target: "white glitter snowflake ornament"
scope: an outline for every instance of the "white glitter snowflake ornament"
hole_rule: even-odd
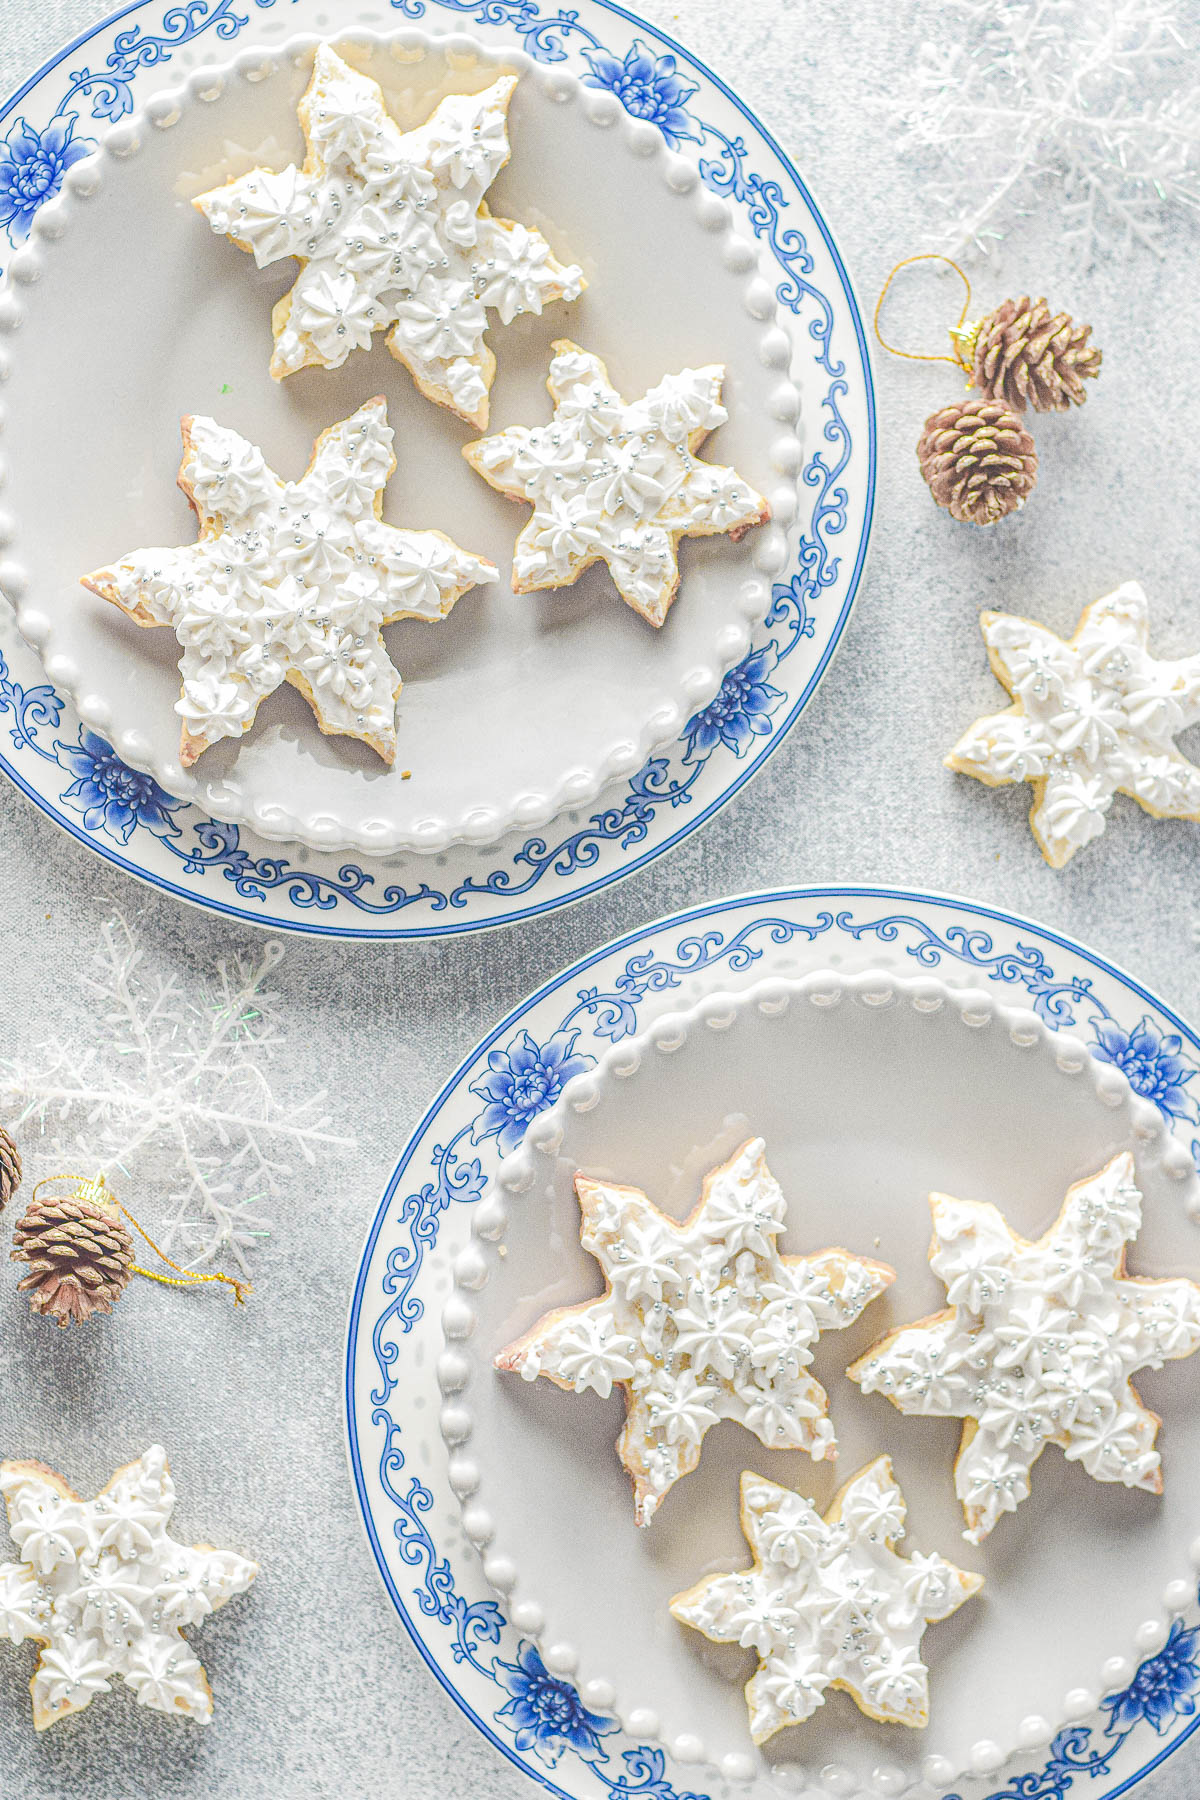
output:
[[[841,1489],[823,1519],[806,1498],[747,1470],[741,1477],[742,1527],[755,1558],[751,1570],[712,1575],[670,1601],[672,1615],[714,1641],[736,1643],[756,1651],[760,1666],[745,1687],[752,1739],[759,1745],[780,1730],[808,1719],[823,1703],[827,1689],[844,1689],[866,1715],[880,1722],[919,1728],[928,1722],[929,1674],[919,1655],[926,1624],[946,1619],[983,1586],[983,1577],[960,1569],[936,1554],[900,1557],[893,1547],[905,1534],[906,1505],[887,1456],[880,1456]]]
[[[976,721],[945,760],[947,767],[993,786],[1029,781],[1036,795],[1030,816],[1031,829],[1047,861],[1056,869],[1103,832],[1113,795],[1127,793],[1154,817],[1200,821],[1200,770],[1175,748],[1174,735],[1200,720],[1200,655],[1161,661],[1148,652],[1148,605],[1141,585],[1130,581],[1084,610],[1074,636],[1065,642],[1040,624],[1006,613],[984,612],[980,620],[993,671],[1014,699],[1011,708]]]
[[[176,1497],[164,1450],[156,1446],[116,1473],[95,1500],[83,1501],[59,1475],[37,1462],[6,1461],[0,1465],[0,1483],[20,1560],[0,1565],[0,1635],[15,1644],[30,1638],[44,1646],[31,1685],[34,1724],[38,1731],[84,1708],[119,1675],[145,1707],[207,1724],[214,1704],[205,1673],[181,1633],[247,1589],[259,1571],[253,1562],[207,1545],[182,1546],[167,1535]]]
[[[973,249],[988,253],[1022,217],[1049,217],[1055,243],[1085,265],[1103,254],[1129,255],[1144,246],[1163,254],[1173,211],[1195,214],[1200,204],[1200,86],[1190,12],[1172,0],[946,0],[936,11],[936,25],[894,88],[896,110],[922,160],[925,197],[947,217],[942,247],[959,259]]]
[[[514,553],[513,592],[522,593],[569,586],[594,562],[605,561],[621,597],[652,626],[662,626],[679,587],[678,549],[681,537],[725,534],[736,540],[771,516],[768,502],[731,468],[701,461],[696,453],[706,437],[729,417],[720,401],[725,369],[717,364],[668,376],[635,402],[626,402],[611,384],[604,362],[567,340],[556,341],[547,386],[556,410],[549,426],[517,426],[464,447],[465,458],[497,491],[533,503],[534,514],[518,536]]]
[[[483,430],[496,360],[484,341],[490,307],[507,323],[520,312],[540,313],[551,300],[577,298],[586,285],[579,267],[559,264],[539,231],[490,214],[483,197],[510,155],[506,119],[517,76],[502,76],[479,94],[449,94],[419,128],[405,133],[388,114],[379,85],[350,67],[326,44],[316,51],[312,80],[298,108],[308,150],[303,168],[254,169],[193,201],[216,233],[229,236],[262,267],[290,255],[303,264],[296,284],[273,310],[275,348],[269,371],[278,380],[310,364],[334,369],[384,329],[390,353],[409,369],[421,393]]]
[[[801,1449],[817,1460],[837,1454],[825,1390],[808,1370],[820,1332],[849,1326],[895,1277],[892,1269],[833,1247],[803,1256],[784,1256],[777,1245],[786,1220],[786,1200],[767,1167],[763,1140],[753,1139],[704,1179],[699,1205],[682,1223],[665,1216],[638,1189],[577,1177],[576,1186],[582,1215],[581,1244],[602,1265],[607,1288],[600,1298],[553,1311],[495,1358],[496,1368],[518,1372],[529,1382],[544,1374],[561,1388],[607,1396],[618,1386],[625,1396],[627,1419],[616,1449],[633,1482],[636,1523],[647,1525],[674,1482],[697,1466],[706,1431],[722,1417],[740,1421],[769,1448]]]
[[[1055,1444],[1097,1480],[1162,1493],[1161,1459],[1154,1445],[1160,1419],[1143,1405],[1130,1380],[1137,1370],[1192,1355],[1200,1346],[1200,1285],[1186,1279],[1129,1278],[1125,1269],[1126,1247],[1141,1228],[1141,1195],[1134,1182],[1133,1158],[1122,1152],[1095,1176],[1071,1187],[1055,1225],[1036,1243],[1017,1236],[994,1206],[934,1193],[930,1198],[935,1223],[930,1265],[946,1286],[949,1309],[888,1334],[847,1371],[865,1392],[881,1392],[903,1413],[963,1418],[964,1424],[954,1481],[967,1523],[966,1539],[976,1544],[1029,1494],[1031,1468],[1048,1444]]]
[[[382,638],[382,626],[406,617],[438,622],[470,587],[497,579],[495,565],[456,546],[440,532],[399,529],[382,523],[382,495],[395,464],[384,399],[375,398],[318,437],[307,472],[297,483],[280,480],[255,444],[206,417],[182,420],[184,455],[177,481],[198,515],[199,539],[191,546],[137,550],[82,578],[84,586],[116,605],[140,626],[171,626],[182,646],[181,761],[188,768],[214,743],[249,732],[261,702],[286,681],[305,695],[324,734],[358,737],[391,765],[396,753],[395,708],[402,684]]]

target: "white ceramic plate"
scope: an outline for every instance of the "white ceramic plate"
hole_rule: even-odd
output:
[[[1026,1010],[1126,1073],[1188,1156],[1200,1150],[1200,1038],[1151,995],[1092,953],[1032,924],[960,901],[860,888],[786,891],[718,903],[649,926],[580,960],[501,1021],[448,1082],[405,1149],[369,1234],[351,1306],[346,1377],[350,1463],[371,1547],[392,1600],[432,1671],[494,1745],[552,1793],[575,1800],[671,1800],[728,1793],[891,1796],[922,1793],[921,1754],[843,1708],[795,1735],[782,1766],[755,1772],[750,1790],[696,1765],[684,1765],[652,1735],[626,1732],[597,1700],[587,1709],[570,1678],[547,1669],[533,1640],[507,1620],[465,1538],[438,1428],[441,1316],[479,1199],[568,1080],[663,1019],[713,996],[823,968],[929,975]],[[1200,1529],[1195,1500],[1200,1415],[1186,1363],[1145,1381],[1167,1415],[1165,1537],[1130,1535],[1142,1497],[1107,1488],[1080,1515],[1093,1556],[1087,1579],[1112,1606],[1113,1637],[1076,1663],[1079,1623],[1096,1622],[1094,1594],[1078,1595],[1070,1544],[1042,1542],[1052,1502],[1079,1501],[1077,1473],[1051,1454],[1039,1464],[1033,1498],[995,1533],[990,1572],[1002,1602],[1033,1566],[1049,1583],[1035,1627],[1020,1628],[1022,1667],[991,1672],[958,1759],[977,1763],[953,1788],[967,1800],[1060,1800],[1082,1780],[1094,1800],[1113,1800],[1199,1727],[1200,1623],[1188,1529]],[[908,1074],[913,1130],[871,1072],[841,1062],[793,1094],[796,1117],[823,1120],[803,1138],[840,1196],[879,1180],[879,1152],[895,1152],[895,1175],[918,1187],[933,1180],[928,1122],[941,1097]],[[963,1134],[946,1138],[945,1184],[975,1185],[986,1155],[992,1196],[1032,1224],[1089,1159],[1088,1079],[1071,1076],[1063,1139],[1052,1143],[1042,1120],[998,1115],[1014,1143],[1006,1174],[996,1131],[950,1057],[940,1064]],[[549,1453],[586,1443],[579,1489],[595,1500],[610,1485],[628,1509],[628,1486],[611,1453],[614,1420],[585,1419],[579,1399],[564,1394],[550,1433],[526,1390],[498,1398],[490,1426],[509,1418],[517,1476],[527,1478],[527,1522],[563,1548]],[[596,1158],[677,1201],[737,1118],[702,1124],[680,1089],[663,1112],[664,1090],[631,1078],[619,1102],[630,1148],[592,1147]],[[945,1426],[902,1419],[878,1400],[868,1403],[841,1384],[834,1403],[847,1438],[843,1467],[885,1437],[913,1491],[911,1541],[971,1560],[953,1504],[918,1465],[925,1447],[949,1469]],[[1200,1233],[1184,1216],[1189,1184],[1157,1176],[1141,1156],[1154,1207],[1132,1266],[1200,1265]],[[706,1521],[695,1510],[704,1464],[673,1495],[696,1528],[703,1562],[718,1538],[722,1554],[742,1555],[727,1494]],[[975,1653],[967,1609],[926,1637],[940,1687]],[[654,1712],[656,1674],[633,1639],[620,1669],[608,1669],[623,1709]],[[765,1121],[772,1156],[798,1186],[784,1102]],[[925,1244],[920,1231],[884,1251],[918,1283]],[[760,1105],[750,1059],[726,1102],[731,1115]],[[575,1233],[562,1241],[563,1269],[576,1280],[587,1274]],[[704,1726],[736,1731],[737,1685]],[[533,1267],[521,1305],[537,1311],[546,1277]],[[678,1736],[703,1735],[676,1727],[661,1690],[662,1719],[638,1721]],[[721,1103],[715,1086],[695,1096],[707,1119]],[[828,1473],[809,1463],[791,1473],[819,1486]],[[991,1736],[1016,1715],[1017,1748]],[[841,1170],[839,1147],[852,1152],[849,1180]],[[1095,1107],[1103,1137],[1115,1115]],[[522,1562],[539,1554],[534,1528]]]
[[[477,432],[422,398],[379,339],[335,372],[315,368],[277,384],[268,375],[271,309],[296,276],[291,258],[267,269],[213,234],[190,200],[251,167],[303,161],[296,106],[312,74],[313,40],[296,38],[256,57],[252,70],[205,68],[105,134],[100,154],[73,166],[10,269],[35,288],[26,307],[10,292],[7,316],[18,321],[6,390],[10,433],[21,448],[7,480],[12,531],[2,578],[22,631],[80,715],[128,764],[218,818],[312,848],[381,856],[495,842],[513,828],[542,828],[568,804],[590,804],[613,778],[630,776],[712,698],[769,608],[771,583],[795,549],[798,394],[786,378],[793,351],[753,248],[733,232],[728,210],[652,128],[631,119],[614,95],[524,55],[442,42],[414,31],[337,42],[345,57],[382,87],[389,112],[406,128],[424,122],[445,94],[485,88],[502,72],[521,76],[507,116],[513,157],[487,193],[494,212],[540,226],[562,261],[583,264],[587,293],[489,334],[498,362],[489,429],[551,417],[545,385],[554,339],[569,335],[607,359],[612,380],[631,399],[675,368],[725,361],[727,419],[702,453],[734,467],[770,498],[776,524],[740,542],[712,537],[683,547],[680,597],[657,632],[620,601],[603,566],[556,593],[515,597],[509,584],[514,539],[529,513],[488,488],[460,454]],[[388,648],[403,676],[396,767],[346,738],[325,738],[294,690],[269,696],[246,738],[213,747],[191,771],[179,764],[178,645],[171,630],[144,632],[78,585],[81,572],[116,560],[136,546],[194,542],[194,517],[175,484],[181,415],[207,412],[258,445],[284,480],[302,475],[317,435],[377,393],[385,397],[399,464],[383,494],[387,523],[437,529],[499,566],[501,581],[471,591],[436,628],[414,620],[388,628]],[[101,418],[111,448],[98,457],[92,423]]]
[[[585,1702],[672,1746],[676,1756],[756,1781],[765,1793],[783,1767],[819,1768],[838,1756],[863,1785],[881,1758],[939,1790],[1009,1755],[1037,1732],[1046,1739],[1131,1674],[1148,1620],[1147,1594],[1191,1604],[1200,1414],[1195,1369],[1180,1363],[1137,1381],[1165,1420],[1166,1499],[1102,1488],[1057,1454],[1038,1462],[1030,1499],[977,1549],[965,1550],[951,1476],[961,1430],[958,1420],[913,1421],[844,1380],[846,1366],[891,1328],[938,1311],[945,1291],[928,1267],[931,1190],[991,1201],[1029,1239],[1051,1226],[1070,1184],[1096,1174],[1118,1151],[1133,1150],[1146,1216],[1129,1261],[1135,1273],[1200,1275],[1200,1185],[1188,1150],[1168,1135],[1160,1112],[1074,1034],[1049,1032],[1033,1012],[926,978],[826,970],[796,982],[772,978],[658,1020],[647,1035],[616,1045],[536,1121],[475,1212],[474,1239],[454,1264],[459,1295],[446,1309],[447,1350],[440,1365],[450,1480],[464,1507],[463,1524],[512,1620],[538,1642],[548,1669],[574,1679]],[[800,1452],[771,1452],[729,1422],[707,1434],[698,1469],[677,1485],[645,1531],[633,1525],[629,1484],[613,1450],[624,1406],[497,1374],[491,1358],[554,1307],[590,1298],[603,1286],[596,1264],[580,1247],[575,1173],[639,1187],[675,1218],[693,1210],[702,1176],[758,1134],[790,1205],[782,1249],[793,1255],[834,1243],[890,1264],[897,1281],[849,1330],[823,1335],[813,1367],[829,1395],[840,1455],[818,1466]],[[869,1722],[846,1697],[831,1698],[811,1720],[752,1753],[742,1689],[755,1661],[745,1651],[717,1650],[670,1618],[668,1601],[703,1575],[748,1564],[738,1513],[738,1476],[748,1467],[811,1498],[822,1512],[848,1477],[881,1453],[889,1454],[909,1508],[907,1551],[935,1549],[986,1577],[983,1598],[921,1645],[931,1671],[931,1723],[919,1733]]]
[[[533,773],[543,742],[563,747],[580,709],[577,689],[527,675],[528,632],[537,635],[539,666],[599,630],[601,662],[613,668],[637,619],[620,605],[594,605],[593,582],[553,602],[522,600],[520,616],[476,595],[434,632],[400,626],[414,706],[446,679],[457,687],[445,717],[479,719],[490,747],[502,740],[508,682],[483,680],[498,655],[527,703],[494,796],[466,784],[433,806],[419,757],[403,751],[405,819],[381,823],[374,797],[385,779],[359,751],[321,741],[297,696],[281,695],[275,720],[231,758],[255,791],[234,790],[224,769],[204,804],[168,793],[166,748],[122,739],[136,771],[84,724],[8,628],[0,631],[0,705],[13,719],[4,765],[37,804],[116,863],[191,899],[278,927],[372,936],[434,935],[501,922],[575,899],[638,865],[702,821],[742,783],[806,704],[842,630],[862,566],[873,484],[873,422],[862,328],[832,242],[792,169],[732,94],[690,58],[618,9],[589,0],[569,16],[458,0],[409,0],[397,24],[468,26],[490,55],[531,59],[617,123],[608,131],[545,99],[531,73],[527,121],[553,143],[603,145],[587,190],[605,194],[604,257],[623,287],[656,299],[624,311],[635,352],[613,371],[631,388],[669,357],[651,346],[654,324],[677,279],[688,308],[701,287],[747,354],[730,353],[736,416],[713,447],[733,457],[741,431],[749,474],[781,492],[768,464],[784,425],[768,418],[789,356],[810,426],[791,566],[773,586],[767,618],[744,655],[734,643],[729,580],[753,574],[754,544],[690,546],[702,637],[668,629],[639,700],[641,733],[607,723],[627,683],[587,685],[593,740]],[[295,468],[343,388],[347,407],[382,386],[401,430],[393,516],[460,529],[456,482],[477,486],[490,547],[503,559],[519,521],[515,510],[477,484],[456,453],[464,433],[450,417],[420,403],[420,427],[439,447],[437,480],[405,472],[416,396],[382,347],[272,389],[245,302],[267,303],[286,273],[265,271],[205,233],[186,205],[185,176],[202,179],[200,114],[162,97],[248,25],[226,2],[157,15],[147,0],[56,60],[0,116],[0,177],[38,161],[29,209],[8,221],[10,287],[0,300],[13,405],[10,440],[41,447],[11,461],[0,536],[11,539],[1,580],[36,616],[46,594],[37,559],[45,554],[60,600],[80,568],[155,534],[186,541],[187,510],[170,489],[178,412],[206,400],[267,440],[278,463]],[[232,293],[241,303],[237,331],[205,335],[203,316],[128,306],[110,319],[108,354],[81,359],[55,408],[21,405],[22,370],[52,384],[73,355],[59,310],[78,312],[79,282],[56,289],[55,268],[68,268],[111,203],[126,222],[103,242],[143,237],[142,203],[168,170],[184,182],[166,210],[159,275],[225,270],[187,294],[219,321]],[[316,0],[298,0],[285,15],[261,0],[239,72],[206,118],[230,108],[234,137],[268,105],[279,142],[240,147],[271,159],[292,145],[298,69],[259,80],[272,43],[329,25]],[[90,711],[115,736],[164,718],[110,680],[131,652],[129,628],[80,594],[92,639],[64,656],[63,669],[108,670]],[[90,176],[70,156],[147,109],[139,152],[112,167],[55,244],[56,208],[32,204]],[[503,333],[513,371],[512,406],[496,391],[495,422],[542,405],[540,338],[582,329],[583,309],[558,308],[554,317]],[[378,853],[399,835],[428,847],[460,832],[492,838],[518,787],[528,821],[593,792],[615,753],[627,770],[590,811],[576,803],[547,831],[514,830],[489,849],[454,843],[442,859]],[[278,852],[239,820],[251,812],[274,832],[296,826],[293,792],[312,783],[311,836],[373,844],[371,853]],[[170,710],[174,678],[169,634],[134,634],[132,652]],[[538,187],[573,235],[580,193],[565,174]],[[513,210],[536,213],[514,113]],[[697,209],[746,240],[732,251],[696,227]],[[327,777],[362,802],[355,823],[321,785]],[[70,541],[90,489],[87,555],[76,556]],[[675,708],[672,742],[640,760]],[[764,317],[778,304],[787,318],[791,349]],[[282,756],[285,787],[253,785]],[[739,658],[710,705],[700,703],[731,656]],[[104,288],[107,264],[92,258],[87,277]],[[612,311],[597,259],[596,303]],[[695,306],[689,330],[715,315]],[[119,282],[135,261],[112,262]],[[513,781],[516,750],[530,759]],[[629,156],[628,140],[654,154]]]

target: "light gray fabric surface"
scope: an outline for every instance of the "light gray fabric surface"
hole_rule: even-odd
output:
[[[265,1569],[255,1592],[194,1635],[217,1695],[217,1725],[207,1733],[174,1725],[115,1693],[73,1724],[35,1740],[27,1715],[31,1650],[0,1647],[0,1785],[13,1800],[311,1796],[403,1795],[413,1800],[520,1796],[534,1791],[470,1732],[420,1665],[378,1586],[353,1507],[343,1458],[340,1389],[343,1319],[363,1232],[402,1142],[435,1088],[494,1019],[553,970],[601,940],[683,904],[773,882],[867,880],[950,890],[1026,912],[1103,950],[1194,1017],[1200,1008],[1195,946],[1197,827],[1153,823],[1118,800],[1106,838],[1059,875],[1044,866],[1025,825],[1026,795],[991,792],[942,771],[939,757],[961,728],[999,699],[977,636],[981,605],[1027,611],[1067,634],[1083,605],[1130,576],[1147,584],[1164,653],[1200,648],[1194,524],[1194,430],[1200,369],[1193,355],[1195,236],[1182,225],[1164,262],[1143,256],[1081,274],[1062,265],[1052,214],[1025,222],[977,290],[983,303],[1032,288],[1095,322],[1106,366],[1084,413],[1038,422],[1042,485],[1023,518],[989,536],[957,527],[936,511],[918,478],[913,448],[924,415],[958,391],[953,371],[879,359],[880,486],[871,563],[838,660],[807,716],[756,783],[700,835],[634,879],[564,914],[504,933],[409,949],[292,944],[277,978],[290,1035],[287,1070],[300,1091],[328,1081],[359,1149],[300,1181],[257,1265],[259,1294],[235,1327],[221,1302],[190,1305],[146,1284],[99,1330],[61,1335],[3,1297],[0,1445],[7,1454],[42,1456],[87,1491],[156,1436],[168,1445],[180,1490],[179,1533],[252,1552]],[[643,1],[643,8],[733,79],[808,176],[869,305],[892,262],[925,244],[931,223],[919,170],[898,158],[886,111],[926,34],[948,28],[935,5],[896,7],[888,0]],[[144,892],[84,854],[0,782],[0,904],[5,944],[3,1049],[18,1051],[55,1032],[88,1033],[76,973],[113,901],[138,914],[156,956],[187,980],[224,949],[255,938]],[[92,0],[8,1],[0,41],[0,89],[8,91],[98,14]],[[898,306],[895,321],[935,342],[957,298],[931,278]],[[1190,1746],[1145,1787],[1147,1800],[1192,1793],[1200,1764]],[[1200,6],[1179,9],[1195,32]]]

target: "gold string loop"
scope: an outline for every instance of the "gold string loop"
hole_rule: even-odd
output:
[[[48,1176],[34,1186],[32,1197],[35,1202],[43,1190],[59,1182],[73,1183],[72,1197],[92,1204],[109,1213],[119,1213],[131,1224],[165,1265],[176,1271],[175,1276],[168,1276],[133,1264],[130,1272],[163,1284],[179,1288],[213,1282],[229,1285],[233,1289],[235,1306],[244,1304],[247,1296],[253,1292],[252,1286],[222,1272],[199,1272],[186,1270],[169,1258],[152,1239],[140,1223],[109,1188],[104,1174],[91,1178],[70,1174]]]
[[[971,298],[970,280],[956,261],[940,253],[926,252],[907,257],[895,265],[887,277],[875,307],[873,321],[875,334],[882,347],[890,353],[902,359],[946,363],[969,371],[972,366],[974,347],[979,328],[978,324],[964,325]],[[902,269],[924,261],[939,261],[949,266],[960,276],[965,290],[963,304],[957,322],[948,329],[954,353],[950,356],[910,352],[893,345],[883,337],[879,324],[882,307],[895,277]]]

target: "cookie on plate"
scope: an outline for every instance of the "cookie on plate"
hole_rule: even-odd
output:
[[[516,539],[512,587],[517,594],[569,586],[593,563],[605,561],[622,599],[655,628],[663,624],[679,588],[678,548],[682,537],[724,534],[735,540],[770,518],[770,504],[731,468],[705,462],[697,454],[702,443],[728,416],[720,401],[725,367],[712,365],[667,376],[635,402],[625,402],[611,383],[602,360],[566,339],[555,343],[547,384],[556,412],[549,426],[516,426],[463,447],[464,456],[492,487],[514,499],[533,502],[533,515]]]
[[[318,437],[308,469],[298,482],[285,482],[268,466],[258,446],[208,417],[187,417],[182,422],[184,453],[177,481],[197,514],[199,541],[183,547],[136,550],[82,578],[83,584],[145,627],[169,626],[182,646],[181,762],[190,768],[211,744],[249,732],[262,701],[286,681],[305,695],[324,734],[357,737],[391,765],[396,754],[395,708],[402,684],[381,635],[382,626],[404,617],[439,621],[471,586],[497,579],[495,565],[458,547],[440,532],[398,529],[381,522],[383,489],[396,464],[384,400],[377,397]]]
[[[847,1371],[865,1392],[882,1392],[901,1413],[964,1419],[954,1479],[967,1524],[966,1541],[978,1543],[1029,1494],[1032,1466],[1049,1443],[1057,1445],[1095,1479],[1162,1493],[1161,1458],[1154,1444],[1161,1420],[1143,1404],[1130,1379],[1138,1370],[1192,1355],[1200,1346],[1200,1285],[1185,1278],[1156,1279],[1127,1276],[1126,1248],[1140,1230],[1142,1197],[1134,1179],[1133,1157],[1122,1152],[1094,1176],[1070,1187],[1056,1223],[1035,1243],[1019,1237],[993,1205],[934,1193],[930,1266],[947,1287],[948,1309],[888,1333]]]
[[[504,74],[481,92],[447,95],[423,125],[404,133],[387,111],[379,84],[353,69],[326,43],[316,51],[312,79],[298,109],[308,151],[302,167],[256,168],[193,201],[216,233],[228,236],[263,267],[289,256],[302,263],[296,283],[274,308],[271,375],[279,380],[308,365],[337,369],[355,349],[368,348],[376,331],[387,331],[388,349],[410,372],[420,392],[479,429],[486,428],[495,359],[484,340],[490,308],[506,323],[521,312],[539,313],[553,300],[578,298],[586,284],[578,266],[558,263],[540,231],[490,214],[483,196],[510,156],[506,114],[519,78]]]
[[[881,1455],[844,1485],[822,1518],[806,1498],[748,1470],[741,1478],[741,1526],[755,1558],[750,1570],[713,1574],[670,1601],[672,1615],[712,1640],[755,1649],[760,1665],[745,1688],[753,1741],[760,1745],[780,1730],[808,1719],[823,1703],[828,1689],[846,1690],[863,1713],[876,1721],[921,1728],[929,1721],[929,1672],[919,1655],[926,1624],[946,1619],[983,1586],[981,1575],[959,1569],[936,1553],[902,1558],[893,1547],[905,1534],[906,1505],[888,1458]]]
[[[809,1370],[820,1333],[849,1326],[895,1277],[891,1268],[836,1248],[785,1257],[777,1244],[786,1223],[787,1202],[766,1164],[763,1139],[752,1139],[704,1179],[699,1205],[682,1223],[660,1212],[641,1190],[578,1176],[576,1186],[582,1216],[581,1245],[601,1264],[607,1287],[598,1299],[556,1309],[495,1357],[495,1366],[531,1381],[543,1374],[561,1388],[607,1395],[620,1388],[628,1417],[616,1449],[633,1483],[636,1523],[647,1525],[674,1482],[697,1466],[705,1434],[721,1418],[737,1419],[770,1448],[799,1448],[817,1460],[837,1453],[826,1392]]]

